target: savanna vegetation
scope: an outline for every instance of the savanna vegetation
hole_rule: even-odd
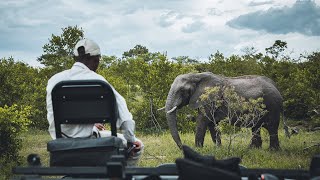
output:
[[[280,166],[286,168],[307,168],[308,160],[312,155],[320,152],[318,147],[304,152],[304,148],[320,142],[318,133],[312,131],[320,125],[320,51],[315,52],[295,58],[286,53],[288,44],[281,40],[276,40],[272,46],[265,48],[266,53],[264,54],[253,47],[249,47],[243,50],[244,55],[233,55],[226,57],[220,51],[212,52],[205,61],[182,55],[177,57],[169,58],[162,52],[150,52],[148,48],[142,45],[138,45],[122,53],[122,57],[103,55],[98,72],[110,82],[127,101],[128,106],[134,117],[138,134],[148,147],[140,166],[154,166],[161,163],[172,162],[182,154],[176,146],[167,132],[167,126],[164,112],[156,110],[165,105],[166,96],[175,77],[180,74],[192,72],[203,72],[208,71],[226,76],[237,76],[253,74],[266,76],[275,81],[284,99],[284,114],[291,127],[299,127],[301,130],[297,137],[293,137],[289,140],[280,138],[282,148],[281,152],[270,152],[266,150],[247,150],[243,143],[236,143],[232,146],[239,146],[233,151],[226,151],[223,146],[219,148],[214,147],[209,141],[203,149],[198,149],[201,153],[212,154],[221,158],[232,155],[244,157],[244,164],[250,167],[279,167],[278,163],[272,160],[284,156],[288,157],[287,165]],[[73,62],[72,51],[75,44],[80,38],[85,37],[85,32],[77,26],[62,28],[62,32],[59,36],[52,34],[47,44],[43,45],[43,53],[37,59],[44,67],[31,67],[21,59],[14,59],[10,57],[1,57],[0,65],[0,167],[2,176],[10,174],[10,168],[22,162],[21,157],[25,157],[27,153],[40,150],[41,156],[47,156],[44,148],[49,137],[46,131],[48,125],[46,117],[46,106],[45,101],[47,80],[54,74],[72,66]],[[183,139],[188,145],[193,145],[194,122],[189,120],[188,116],[194,112],[185,107],[179,115],[178,129],[184,134]],[[31,147],[40,147],[35,149],[30,147],[25,150],[20,149],[34,143],[42,143]],[[253,157],[246,159],[248,153],[254,153]],[[293,159],[298,161],[293,164]],[[30,132],[24,132],[31,128]],[[151,142],[157,142],[158,146]]]

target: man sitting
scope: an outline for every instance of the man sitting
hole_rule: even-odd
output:
[[[47,92],[46,100],[47,106],[47,118],[49,123],[49,127],[48,129],[50,134],[53,139],[57,139],[56,138],[54,119],[52,103],[51,93],[54,86],[58,83],[62,81],[69,80],[101,80],[106,82],[109,84],[106,79],[102,76],[96,73],[99,63],[101,56],[100,49],[97,43],[89,39],[82,39],[75,45],[74,52],[74,56],[75,62],[71,69],[66,70],[56,74],[49,79],[46,90]],[[129,166],[136,165],[138,161],[142,154],[144,145],[140,140],[136,138],[134,134],[135,126],[135,122],[132,116],[127,107],[125,99],[111,86],[114,92],[116,100],[118,111],[118,118],[116,124],[119,129],[123,130],[123,135],[119,133],[119,137],[123,139],[123,142],[127,142],[127,145],[130,146],[135,145],[133,152],[130,156],[127,163]],[[61,126],[61,130],[64,137],[91,137],[93,134],[93,129],[97,129],[106,136],[111,135],[105,128],[102,124],[84,124],[78,125],[68,124],[64,124]]]

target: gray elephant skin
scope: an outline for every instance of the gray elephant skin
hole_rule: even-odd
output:
[[[207,128],[209,129],[213,142],[216,143],[221,144],[220,135],[216,131],[213,123],[203,115],[199,109],[201,105],[199,102],[199,98],[204,92],[206,87],[213,87],[217,86],[224,87],[233,87],[237,94],[247,99],[251,98],[255,99],[261,97],[264,99],[263,101],[266,106],[267,113],[252,127],[252,137],[250,146],[258,148],[262,146],[262,140],[260,134],[260,127],[264,127],[268,131],[270,138],[270,149],[279,149],[278,131],[280,119],[280,115],[282,111],[282,97],[272,80],[266,77],[253,75],[234,77],[226,77],[207,72],[202,73],[194,73],[184,74],[177,76],[172,84],[168,94],[165,107],[167,121],[172,137],[180,149],[182,146],[181,140],[177,128],[177,111],[181,108],[187,105],[194,109],[198,109],[197,126],[195,138],[196,146],[203,146],[204,137]],[[216,113],[214,118],[218,121],[225,117],[222,113]]]

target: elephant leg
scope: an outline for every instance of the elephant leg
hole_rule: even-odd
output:
[[[195,143],[196,147],[203,147],[205,134],[207,129],[208,124],[206,120],[204,119],[204,115],[201,113],[199,113],[198,117],[197,115],[196,124],[196,128]]]
[[[269,121],[270,123],[266,125],[266,128],[268,131],[270,139],[270,142],[269,149],[277,150],[280,149],[279,141],[278,136],[278,131],[280,118],[280,114],[279,114],[273,118],[274,121]],[[276,119],[278,118],[279,120]]]
[[[251,148],[261,148],[262,146],[262,142],[260,128],[254,128],[256,127],[252,128],[252,137],[250,145]]]
[[[279,141],[278,136],[278,128],[275,128],[273,127],[269,129],[268,130],[270,138],[270,144],[269,148],[273,150],[277,150],[280,149]]]
[[[208,126],[209,130],[211,134],[212,141],[217,145],[220,146],[221,144],[221,138],[220,134],[221,135],[220,131],[217,131],[215,128],[215,127],[214,123],[209,123]]]

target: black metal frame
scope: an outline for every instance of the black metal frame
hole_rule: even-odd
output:
[[[17,167],[13,170],[15,174],[32,175],[53,176],[57,176],[68,175],[70,176],[75,175],[90,175],[103,176],[108,177],[108,169],[110,165],[105,167],[47,167]],[[297,179],[306,179],[310,178],[310,174],[308,170],[296,170],[274,169],[242,169],[241,174],[243,177],[256,176],[267,173],[272,174],[280,178]],[[140,176],[144,175],[148,176],[153,175],[157,175],[166,176],[164,175],[179,176],[177,169],[174,167],[163,168],[159,167],[150,168],[136,167],[126,167],[124,172],[127,176],[140,175]]]
[[[65,176],[74,177],[85,176],[88,178],[81,178],[86,180],[95,179],[115,178],[122,179],[133,179],[131,178],[139,179],[139,177],[155,176],[161,179],[178,179],[179,173],[175,165],[176,164],[168,164],[157,167],[152,168],[138,167],[127,167],[123,165],[124,157],[120,155],[112,157],[111,161],[106,163],[106,166],[98,167],[44,167],[36,166],[40,164],[40,160],[36,161],[39,163],[31,165],[33,164],[29,161],[30,167],[17,167],[13,168],[13,173],[17,175],[23,175],[15,179],[33,180],[38,179],[42,179],[42,176]],[[241,169],[241,176],[246,177],[250,180],[257,179],[263,174],[271,174],[281,179],[287,178],[288,179],[294,179],[301,180],[310,179],[314,177],[320,177],[320,155],[318,155],[313,157],[309,170],[299,170],[277,169]]]
[[[116,102],[113,91],[110,85],[103,81],[99,80],[73,80],[71,81],[64,81],[60,82],[53,88],[52,93],[52,100],[56,134],[56,138],[62,138],[61,129],[61,124],[83,124],[106,123],[111,123],[111,128],[112,136],[117,136],[116,122],[118,115],[117,107]]]

